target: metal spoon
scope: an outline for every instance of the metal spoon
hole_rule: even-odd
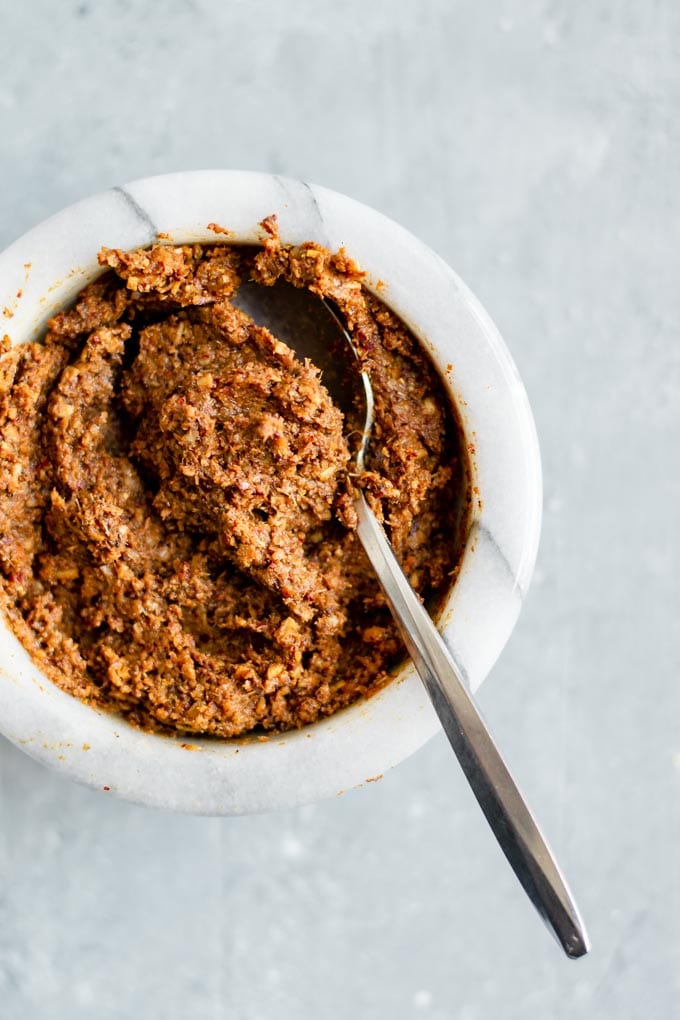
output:
[[[459,668],[401,569],[385,533],[361,491],[356,498],[359,537],[381,585],[401,635],[469,783],[501,847],[528,896],[570,959],[581,957],[589,951],[589,941],[577,907],[546,840],[509,771],[463,681]],[[365,404],[365,420],[362,439],[356,458],[357,471],[362,472],[373,425],[373,393],[370,379],[362,367],[351,339],[331,305],[282,281],[268,287],[245,282],[233,302],[303,357],[307,357],[322,370],[324,383],[338,405],[347,408],[348,390],[338,369],[337,342],[347,344],[356,360],[356,373],[361,378]]]

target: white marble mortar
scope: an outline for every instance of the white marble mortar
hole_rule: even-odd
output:
[[[146,178],[83,200],[38,225],[0,255],[0,306],[13,314],[0,322],[14,344],[39,337],[48,317],[70,302],[82,287],[102,272],[95,257],[101,246],[132,248],[150,244],[160,232],[177,242],[216,241],[207,224],[214,221],[231,230],[230,242],[257,242],[259,221],[276,212],[283,242],[314,240],[334,250],[343,245],[368,273],[369,286],[381,281],[380,296],[399,314],[425,346],[462,411],[467,438],[474,448],[474,483],[480,490],[461,570],[439,620],[443,634],[474,691],[483,681],[512,633],[533,569],[541,525],[541,467],[535,429],[526,394],[509,352],[486,312],[456,274],[422,242],[382,214],[334,191],[277,176],[236,171],[200,171]],[[191,750],[177,741],[137,731],[117,717],[91,709],[63,692],[46,679],[11,632],[0,625],[0,731],[30,756],[84,783],[137,802],[189,813],[235,815],[306,803],[341,793],[381,774],[421,747],[440,725],[411,664],[380,694],[300,731],[271,737],[267,742],[190,739]]]

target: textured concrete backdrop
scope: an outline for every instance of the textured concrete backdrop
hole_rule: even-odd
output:
[[[44,771],[6,743],[0,745],[0,1012],[3,1019],[164,1018],[466,1020],[671,1020],[680,1015],[680,770],[678,465],[680,374],[678,263],[680,139],[680,7],[674,0],[562,3],[556,0],[391,2],[306,0],[15,3],[0,0],[0,247],[52,212],[87,193],[146,174],[184,168],[248,167],[301,176],[355,196],[401,221],[443,255],[485,302],[514,352],[532,399],[545,461],[545,524],[536,580],[514,638],[482,693],[483,706],[550,836],[579,898],[593,938],[593,956],[575,964],[564,960],[530,909],[487,831],[443,738],[376,784],[333,802],[265,817],[225,820],[170,817],[111,800]]]

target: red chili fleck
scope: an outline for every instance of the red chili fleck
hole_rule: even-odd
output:
[[[109,792],[110,791],[110,787],[108,786],[103,786],[103,791]]]

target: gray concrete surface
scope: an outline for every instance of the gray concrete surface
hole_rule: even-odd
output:
[[[536,581],[514,638],[483,691],[482,704],[565,865],[592,931],[593,956],[567,963],[535,918],[496,849],[442,738],[377,784],[312,808],[237,821],[159,815],[73,786],[4,743],[0,748],[0,1010],[3,1020],[96,1018],[389,1020],[672,1020],[680,1015],[680,756],[678,470],[680,384],[678,263],[680,138],[680,8],[673,0],[559,3],[554,0],[387,2],[292,0],[35,3],[0,2],[0,245],[73,199],[117,182],[163,170],[217,166],[273,170],[326,184],[374,205],[411,228],[449,261],[485,302],[509,342],[531,392],[545,465],[545,525]]]

